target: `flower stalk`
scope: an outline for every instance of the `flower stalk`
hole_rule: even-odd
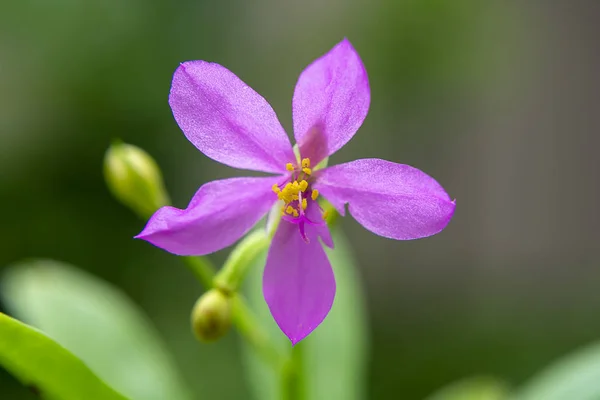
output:
[[[258,256],[264,252],[268,247],[270,243],[269,237],[263,229],[258,229],[249,234],[236,246],[223,266],[214,279],[214,286],[226,293],[233,294],[239,290],[249,268],[254,262]]]
[[[185,256],[187,257],[182,257],[185,264],[204,288],[207,290],[213,287],[213,279],[215,275],[215,268],[214,266],[207,257]]]
[[[283,400],[305,400],[307,396],[306,391],[306,385],[304,381],[305,377],[303,373],[304,365],[303,343],[301,342],[292,347],[291,357],[289,358],[282,371],[281,394],[280,398]]]

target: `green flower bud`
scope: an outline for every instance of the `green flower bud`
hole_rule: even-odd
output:
[[[135,146],[123,143],[113,143],[106,152],[104,163],[104,173],[107,184],[113,195],[121,202],[130,208],[145,220],[159,208],[170,203],[168,196],[165,190],[160,169],[151,156],[141,149]]]
[[[200,341],[207,342],[214,341],[225,335],[230,328],[232,319],[231,304],[231,298],[226,295],[219,289],[211,289],[200,297],[195,304],[192,311],[191,320],[192,329],[195,335]]]

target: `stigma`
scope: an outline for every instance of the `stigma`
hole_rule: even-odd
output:
[[[303,158],[299,166],[291,163],[286,164],[286,170],[290,172],[290,179],[282,185],[274,184],[272,189],[282,203],[281,211],[282,219],[299,225],[301,235],[306,242],[308,242],[305,232],[304,226],[306,223],[316,225],[324,224],[322,221],[311,221],[306,214],[307,208],[313,203],[320,209],[324,220],[325,216],[317,201],[319,194],[318,190],[310,188],[313,180],[310,158]]]

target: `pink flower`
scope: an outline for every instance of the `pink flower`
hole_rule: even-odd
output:
[[[351,215],[367,229],[381,236],[399,240],[417,239],[438,233],[449,223],[456,205],[434,179],[415,168],[378,159],[362,159],[318,170],[311,169],[339,149],[352,138],[366,117],[370,102],[370,89],[366,71],[358,54],[348,40],[344,39],[326,54],[309,65],[300,76],[293,95],[293,119],[294,135],[300,149],[301,161],[296,159],[287,135],[267,101],[223,66],[203,61],[191,61],[181,64],[174,74],[169,100],[175,119],[188,140],[207,156],[231,167],[272,173],[276,176],[234,178],[210,182],[200,187],[185,210],[167,206],[157,210],[138,237],[177,255],[205,255],[230,246],[245,234],[279,201],[282,206],[283,219],[278,227],[269,250],[263,278],[263,293],[274,319],[293,344],[303,339],[321,323],[330,310],[335,296],[336,284],[331,266],[318,238],[328,247],[334,246],[317,200],[322,195],[344,216],[346,202]]]

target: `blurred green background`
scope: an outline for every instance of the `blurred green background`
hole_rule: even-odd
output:
[[[233,333],[212,346],[197,343],[189,331],[189,312],[200,291],[189,272],[171,255],[133,238],[144,224],[109,195],[102,177],[102,157],[111,139],[118,138],[146,149],[160,164],[175,205],[184,207],[202,182],[240,174],[203,157],[185,138],[173,120],[167,101],[172,73],[181,61],[196,59],[218,62],[234,72],[272,104],[285,128],[291,133],[291,98],[297,77],[306,65],[347,35],[360,54],[368,71],[372,90],[371,112],[357,136],[329,162],[375,157],[413,165],[435,177],[457,201],[457,212],[447,229],[436,237],[399,243],[372,235],[348,217],[341,223],[355,249],[367,293],[372,346],[369,370],[369,394],[372,399],[420,399],[446,383],[474,374],[498,375],[516,386],[555,358],[600,337],[600,282],[598,234],[600,192],[598,147],[600,143],[600,54],[597,41],[600,4],[592,1],[360,0],[256,1],[158,0],[24,0],[0,4],[0,268],[27,257],[46,257],[69,262],[119,286],[147,312],[166,340],[189,384],[210,399],[246,399],[247,385],[242,376],[238,344]],[[33,397],[6,373],[0,370],[0,398],[19,400]],[[228,254],[226,249],[211,257],[218,263]]]

